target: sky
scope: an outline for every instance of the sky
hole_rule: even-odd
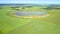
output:
[[[18,3],[29,4],[60,4],[60,0],[0,0],[0,4],[4,4],[13,3]]]

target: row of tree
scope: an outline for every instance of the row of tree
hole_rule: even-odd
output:
[[[17,7],[10,7],[13,8],[15,10],[22,10],[26,8],[31,8],[33,6],[28,6],[22,7],[18,6],[20,7],[15,6]]]
[[[48,6],[45,8],[41,8],[44,9],[50,10],[53,9],[60,9],[60,6]]]

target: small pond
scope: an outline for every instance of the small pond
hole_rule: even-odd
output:
[[[47,12],[39,11],[33,11],[35,12],[28,11],[30,12],[23,11],[19,11],[14,13],[16,14],[14,15],[21,16],[42,16],[48,14]]]

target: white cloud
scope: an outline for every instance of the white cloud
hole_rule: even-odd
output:
[[[42,3],[49,4],[47,3],[51,4],[49,3],[53,4],[52,3],[60,4],[60,0],[0,0],[0,3],[39,3],[37,4]]]

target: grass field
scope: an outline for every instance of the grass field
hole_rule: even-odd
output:
[[[60,10],[53,9],[51,10],[40,9],[35,7],[31,8],[27,8],[22,11],[42,11],[47,12],[51,15],[46,17],[40,18],[20,18],[12,16],[7,13],[14,11],[16,10],[14,10],[9,7],[5,7],[2,9],[0,9],[0,34],[60,34]]]

